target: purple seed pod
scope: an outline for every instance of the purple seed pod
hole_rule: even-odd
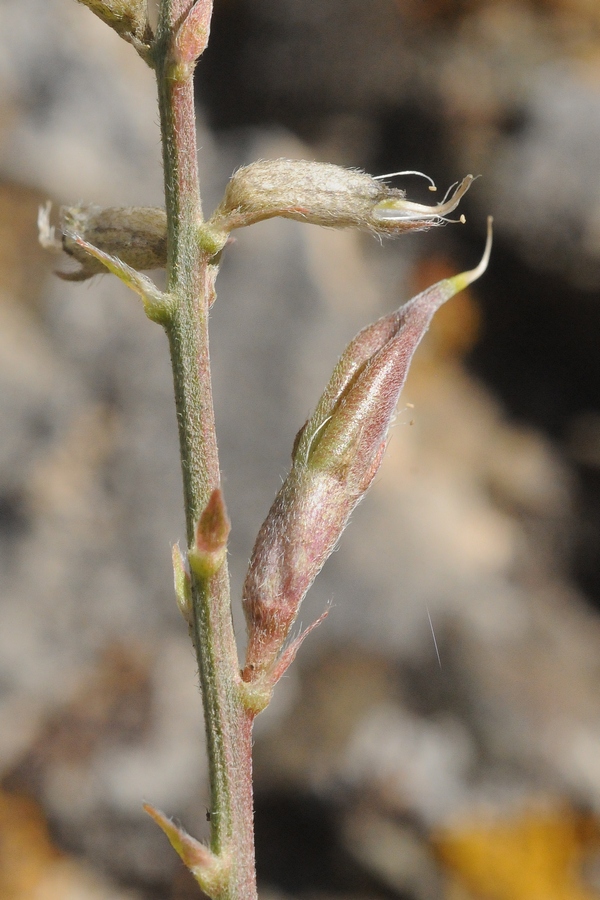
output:
[[[277,663],[304,596],[339,539],[356,504],[361,500],[378,470],[386,446],[389,429],[415,351],[439,306],[483,274],[487,266],[491,247],[491,223],[489,219],[487,247],[477,268],[444,280],[425,290],[397,311],[362,330],[345,350],[315,411],[298,436],[293,453],[293,465],[258,534],[244,585],[243,602],[249,639],[243,678],[248,682],[277,680],[285,669]]]

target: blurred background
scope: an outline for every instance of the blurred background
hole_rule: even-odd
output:
[[[254,538],[287,469],[294,436],[311,411],[340,352],[357,330],[439,279],[475,265],[484,247],[486,214],[495,216],[495,246],[486,277],[441,310],[420,350],[402,399],[384,467],[302,609],[304,626],[331,604],[329,618],[310,638],[255,729],[257,865],[262,898],[380,900],[593,900],[600,892],[600,4],[586,0],[216,0],[211,43],[197,70],[200,162],[206,213],[217,204],[232,170],[257,158],[294,157],[332,161],[378,174],[418,168],[436,179],[439,195],[469,172],[480,176],[461,205],[468,221],[391,241],[273,220],[239,233],[225,254],[212,321],[215,396],[226,496],[233,524],[231,563],[235,606]],[[173,598],[169,545],[184,538],[176,428],[166,339],[117,280],[103,275],[77,287],[52,274],[65,263],[38,247],[35,222],[39,204],[162,205],[159,132],[152,74],[128,46],[75,0],[0,0],[0,898],[14,900],[191,900],[197,890],[163,836],[141,810],[142,799],[161,807],[200,838],[207,833],[206,764],[194,656]],[[433,202],[425,181],[400,180],[412,199]]]

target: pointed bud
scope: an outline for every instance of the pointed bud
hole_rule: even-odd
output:
[[[178,826],[161,811],[146,803],[143,808],[159,826],[163,830],[172,846],[190,871],[203,891],[210,897],[220,896],[228,883],[229,867],[223,859],[212,853],[210,849],[193,838],[182,828]]]
[[[172,549],[172,558],[174,578],[174,585],[177,603],[179,609],[188,626],[192,627],[193,613],[192,604],[191,581],[185,566],[185,561],[178,544],[175,544]]]
[[[189,564],[194,574],[199,578],[203,580],[210,578],[218,572],[226,558],[228,537],[230,532],[230,523],[227,513],[221,489],[214,489],[196,527],[195,538],[195,543],[188,553]]]
[[[274,672],[281,673],[278,659],[305,594],[338,541],[352,511],[374,479],[384,452],[390,425],[413,355],[438,307],[485,272],[491,247],[491,219],[485,253],[476,269],[442,281],[418,295],[400,309],[361,331],[344,352],[314,414],[302,429],[294,449],[292,467],[258,535],[244,585],[243,602],[249,637],[244,675],[246,681],[272,679]]]
[[[131,208],[117,209],[81,208],[61,209],[62,241],[56,238],[54,228],[50,226],[50,203],[39,209],[38,218],[39,240],[44,248],[57,252],[64,250],[81,263],[81,269],[71,273],[56,273],[65,280],[81,281],[100,273],[111,272],[142,298],[146,314],[152,320],[166,325],[172,315],[172,300],[169,294],[161,292],[151,279],[139,272],[137,268],[155,268],[163,265],[166,253],[164,232],[166,228],[164,211],[156,209]]]
[[[174,55],[176,63],[183,67],[183,76],[187,75],[192,71],[196,62],[206,48],[209,36],[213,5],[212,0],[197,0],[194,4],[178,29],[174,44]]]
[[[230,231],[271,217],[278,216],[330,227],[354,227],[390,235],[431,226],[444,221],[446,216],[454,210],[472,182],[472,176],[467,176],[456,189],[449,200],[435,206],[427,206],[406,201],[404,191],[389,187],[384,182],[365,173],[331,164],[301,160],[276,159],[258,161],[238,170],[231,178],[221,204],[215,212],[209,224],[216,230]]]

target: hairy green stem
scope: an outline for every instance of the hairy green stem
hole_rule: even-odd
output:
[[[190,8],[190,0],[162,0],[155,51],[161,126],[168,235],[167,289],[174,302],[174,313],[167,327],[171,352],[180,443],[188,546],[193,546],[195,526],[213,490],[220,484],[210,373],[208,335],[208,308],[213,296],[215,271],[198,238],[202,219],[198,174],[192,73],[177,67],[171,53],[175,27]],[[226,885],[218,896],[224,900],[253,900],[256,896],[253,825],[251,740],[252,718],[242,700],[238,658],[231,616],[228,572],[226,562],[212,579],[192,577],[193,629],[203,700],[209,762],[211,801],[211,848],[228,870]]]

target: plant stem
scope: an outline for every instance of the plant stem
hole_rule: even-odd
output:
[[[221,486],[214,420],[208,342],[208,308],[213,296],[215,271],[198,237],[202,216],[197,165],[193,75],[175,67],[170,50],[176,25],[189,10],[190,0],[161,0],[155,56],[161,126],[168,235],[167,290],[174,300],[174,314],[167,327],[171,351],[182,466],[188,547],[193,545],[195,526],[213,490]],[[253,826],[251,739],[252,717],[243,704],[237,651],[231,616],[228,572],[226,562],[212,578],[200,579],[192,575],[193,629],[203,700],[209,762],[211,805],[211,849],[229,868],[227,883],[218,897],[224,900],[253,900],[256,896]]]

